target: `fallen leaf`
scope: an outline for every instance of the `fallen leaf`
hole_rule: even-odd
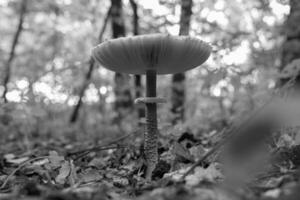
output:
[[[188,175],[185,179],[187,184],[190,185],[197,185],[201,182],[204,181],[215,182],[219,179],[223,178],[223,176],[219,169],[217,169],[217,163],[212,163],[208,168],[196,167],[193,174]]]
[[[70,174],[71,171],[71,167],[68,161],[65,161],[61,166],[60,171],[59,169],[59,173],[55,179],[56,182],[60,184],[65,184],[67,182],[67,178]]]
[[[49,157],[50,165],[53,167],[59,167],[63,164],[60,164],[65,161],[63,156],[59,156],[57,152],[55,151],[50,151],[49,153]]]

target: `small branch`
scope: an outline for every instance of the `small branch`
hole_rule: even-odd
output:
[[[134,131],[131,133],[129,133],[125,135],[115,139],[107,143],[107,145],[110,145],[115,144],[123,140],[132,135],[136,133],[138,131]]]
[[[68,156],[78,155],[74,160],[78,159],[86,155],[91,152],[95,151],[99,151],[111,149],[124,148],[128,147],[126,146],[121,146],[115,145],[117,146],[110,146],[117,143],[125,139],[135,133],[135,132],[132,133],[130,133],[115,139],[109,142],[106,143],[108,144],[105,144],[86,149],[74,152],[69,153]]]
[[[80,154],[78,155],[77,156],[73,158],[73,160],[77,160],[87,155],[92,152],[99,151],[114,149],[127,148],[127,146],[106,146],[102,147],[96,147],[81,151],[82,152],[76,152],[71,154]]]
[[[257,177],[256,177],[255,181],[262,181],[269,178],[282,176],[287,175],[296,175],[294,174],[298,172],[298,170],[291,170],[287,172],[282,172],[278,170],[279,171],[272,172],[267,174],[261,175]]]

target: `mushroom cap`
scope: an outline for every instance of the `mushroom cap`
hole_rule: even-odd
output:
[[[93,49],[92,54],[95,59],[106,68],[116,72],[131,74],[146,74],[146,70],[155,70],[157,74],[171,74],[180,73],[189,70],[198,66],[205,62],[209,57],[211,50],[211,46],[199,39],[188,36],[172,36],[164,34],[152,34],[148,35],[142,35],[130,37],[125,37],[109,40],[100,44]]]

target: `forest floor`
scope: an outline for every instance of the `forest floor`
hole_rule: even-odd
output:
[[[218,145],[210,134],[200,137],[195,137],[192,133],[184,132],[175,140],[161,136],[159,146],[160,160],[153,174],[153,182],[148,182],[143,178],[145,169],[141,144],[143,139],[136,133],[122,135],[113,139],[109,138],[96,143],[92,138],[81,141],[72,141],[72,138],[67,139],[63,137],[54,138],[48,137],[34,137],[25,139],[18,136],[10,136],[2,140],[0,148],[1,152],[0,171],[0,199],[6,199],[67,200],[71,199],[86,200],[110,199],[114,200],[123,199],[170,199],[235,200],[276,199],[295,200],[300,198],[299,170],[300,162],[300,145],[291,145],[291,137],[287,134],[278,140],[283,145],[271,147],[268,143],[268,149],[259,147],[267,146],[266,143],[255,144],[251,151],[243,152],[236,149],[231,161],[221,159],[224,157],[220,151],[216,151],[196,167],[195,163]],[[183,174],[192,166],[196,168],[183,178]],[[248,141],[237,148],[245,149]]]

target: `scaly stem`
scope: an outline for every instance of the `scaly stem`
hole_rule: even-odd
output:
[[[158,139],[157,126],[157,107],[156,103],[146,103],[146,129],[144,141],[144,148],[147,165],[146,179],[151,180],[153,170],[154,170],[158,161],[157,143]],[[146,96],[149,97],[156,97],[156,71],[154,70],[148,70],[146,73]]]

